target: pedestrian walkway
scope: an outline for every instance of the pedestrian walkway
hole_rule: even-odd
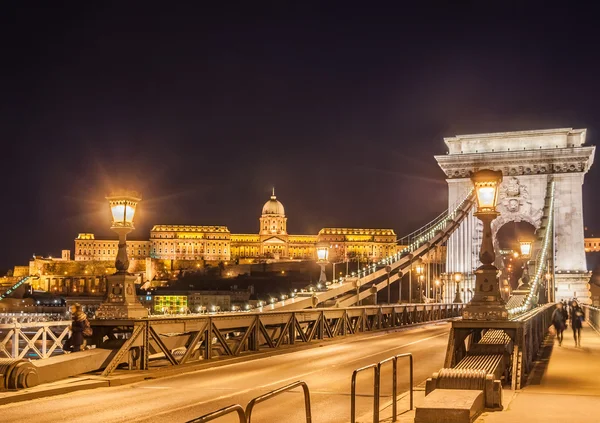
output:
[[[513,394],[512,400],[505,395],[506,410],[502,412],[491,412],[482,414],[475,422],[480,423],[511,423],[524,422],[528,423],[562,421],[574,421],[579,423],[590,422],[600,422],[600,335],[584,322],[581,341],[582,348],[576,348],[570,327],[565,331],[563,345],[559,347],[557,342],[554,343],[546,370],[539,381],[532,381],[522,390]]]

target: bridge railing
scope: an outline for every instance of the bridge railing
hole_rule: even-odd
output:
[[[401,304],[399,305],[354,307],[255,313],[233,313],[218,315],[183,316],[174,318],[155,318],[128,321],[92,320],[93,336],[88,344],[106,348],[110,345],[117,351],[104,370],[103,375],[108,376],[122,363],[129,363],[129,368],[143,370],[148,369],[150,359],[165,360],[168,365],[180,365],[196,360],[207,360],[245,355],[256,352],[273,350],[299,343],[308,343],[363,333],[396,328],[459,317],[463,304]]]
[[[591,327],[595,330],[600,333],[600,308],[588,305],[583,306],[586,317],[586,320]]]
[[[7,358],[20,359],[24,358],[37,359],[45,359],[57,354],[62,354],[63,344],[68,333],[71,321],[31,322],[22,323],[17,321],[9,323],[0,324],[0,358]]]

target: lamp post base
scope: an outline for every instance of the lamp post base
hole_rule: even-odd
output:
[[[111,275],[107,277],[107,297],[96,312],[96,318],[103,319],[139,319],[148,317],[148,310],[141,305],[136,296],[135,283],[137,277],[123,273]]]
[[[464,320],[508,320],[508,311],[502,298],[499,289],[499,282],[497,278],[497,269],[491,265],[484,265],[476,270],[476,289],[473,299],[464,307],[462,314]]]

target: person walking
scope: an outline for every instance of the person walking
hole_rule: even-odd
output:
[[[575,344],[576,347],[581,347],[581,333],[582,323],[584,319],[584,314],[582,309],[576,300],[573,300],[571,304],[571,314],[570,318],[571,322],[571,327],[572,327]]]
[[[84,342],[84,332],[90,331],[90,326],[86,314],[82,310],[82,306],[78,303],[74,303],[70,308],[72,322],[70,327],[71,331],[71,336],[69,340],[68,346],[66,349],[72,352],[76,352],[81,351],[81,347]]]
[[[563,333],[565,329],[566,325],[566,320],[565,315],[563,312],[563,304],[560,302],[558,302],[554,311],[552,315],[551,321],[556,331],[556,335],[560,347],[562,345],[563,337]]]

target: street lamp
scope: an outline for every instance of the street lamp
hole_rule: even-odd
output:
[[[422,290],[422,280],[423,276],[422,276],[424,269],[424,265],[420,264],[416,266],[417,279],[419,288],[419,298],[418,302],[422,302],[422,295],[423,297]]]
[[[532,246],[532,241],[526,240],[522,240],[520,241],[519,242],[520,246],[521,256],[526,259],[530,258]]]
[[[441,296],[440,285],[440,280],[438,279],[435,280],[436,292],[436,302],[441,303],[440,294]]]
[[[96,312],[96,318],[124,319],[147,318],[148,310],[142,306],[137,297],[135,287],[136,276],[128,274],[129,262],[127,255],[126,240],[126,235],[134,229],[133,221],[137,205],[141,200],[141,195],[131,191],[118,191],[106,197],[109,203],[112,218],[111,229],[117,233],[119,237],[118,250],[115,262],[116,274],[107,276],[107,296]]]
[[[530,258],[532,246],[532,241],[526,240],[519,241],[520,247],[521,255],[524,260],[522,280],[522,284],[518,288],[518,290],[530,290],[529,283],[529,272],[528,259]]]
[[[454,279],[456,288],[455,297],[453,302],[456,303],[462,303],[462,299],[460,293],[460,283],[462,279],[462,274],[458,272],[454,274]]]
[[[499,214],[496,209],[499,187],[502,180],[502,172],[485,169],[477,172],[471,178],[474,185],[477,202],[477,211],[473,214],[483,222],[482,242],[479,257],[482,264],[475,272],[476,276],[474,296],[463,311],[463,318],[471,320],[506,320],[509,316],[500,291],[500,284],[498,278],[498,270],[493,264],[495,259],[491,223]]]
[[[320,283],[324,284],[326,282],[326,278],[325,267],[328,261],[329,247],[325,245],[321,245],[316,247],[318,263],[321,269],[319,280],[319,284]]]

